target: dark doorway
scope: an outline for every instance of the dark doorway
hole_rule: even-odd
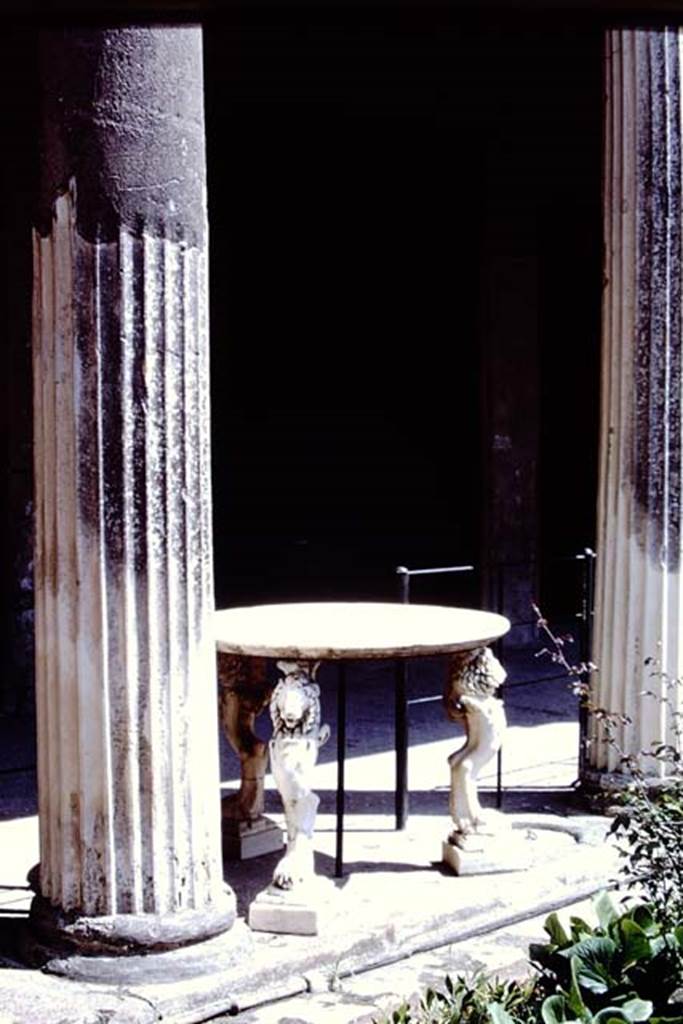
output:
[[[535,496],[536,535],[550,551],[561,519],[563,543],[574,545],[575,512],[563,512],[554,499],[553,449],[565,451],[575,409],[556,416],[546,376],[551,373],[545,323],[563,319],[557,284],[544,266],[564,250],[561,235],[548,239],[545,223],[558,197],[574,230],[573,248],[591,253],[574,272],[574,284],[585,291],[574,320],[573,361],[593,364],[599,326],[595,253],[599,253],[600,32],[541,31],[531,25],[466,23],[443,10],[329,9],[323,12],[282,7],[208,21],[205,34],[211,240],[211,301],[216,588],[218,604],[293,598],[393,596],[395,564],[450,564],[489,557],[482,513],[489,485],[485,470],[492,433],[482,412],[482,367],[491,315],[490,246],[509,245],[510,231],[533,232],[533,252],[518,272],[533,275],[533,307],[523,315],[536,326],[528,338],[521,322],[510,324],[518,362],[501,360],[502,385],[513,405],[524,374],[540,374],[533,437],[521,460],[535,475],[525,490]],[[595,485],[591,469],[582,475],[581,521],[592,524]],[[497,229],[501,188],[513,217]],[[584,415],[586,443],[597,444],[594,422]],[[596,379],[585,386],[583,406],[594,404]],[[573,217],[572,204],[597,216]],[[505,303],[492,316],[500,325]]]
[[[242,23],[207,35],[207,98],[211,195],[213,388],[217,593],[219,602],[263,597],[375,596],[391,590],[397,562],[471,558],[476,544],[478,438],[476,189],[481,173],[472,134],[474,119],[457,81],[463,72],[433,27],[414,28],[399,18],[375,25],[348,12],[343,20],[306,24],[294,16],[266,24]],[[462,497],[457,462],[468,480],[468,497]]]

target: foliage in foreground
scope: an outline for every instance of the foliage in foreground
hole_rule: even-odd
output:
[[[663,735],[648,747],[635,753],[628,753],[626,740],[633,721],[629,716],[597,706],[593,701],[589,679],[597,667],[590,663],[573,664],[567,654],[567,646],[573,638],[558,636],[551,628],[538,607],[534,605],[538,629],[546,644],[539,656],[545,655],[566,672],[574,691],[591,718],[598,724],[601,743],[610,748],[626,785],[611,792],[612,803],[620,806],[611,829],[619,842],[624,886],[637,888],[638,893],[653,906],[656,919],[669,926],[683,921],[683,678],[673,678],[663,671],[655,658],[645,658],[644,666],[649,673],[650,686],[639,694],[642,700],[652,702],[658,706]]]
[[[578,917],[571,917],[568,933],[562,926],[556,914],[551,914],[544,925],[551,941],[530,947],[530,959],[540,972],[538,985],[546,995],[541,1008],[543,1024],[558,1024],[565,1021],[673,1021],[683,1024],[683,925],[671,929],[657,921],[650,905],[638,904],[624,911],[618,908],[610,894],[604,893],[593,902],[599,923],[594,928]]]
[[[455,980],[446,975],[443,989],[428,988],[415,1008],[405,1002],[385,1020],[385,1024],[593,1024],[641,1024],[683,1024],[683,925],[669,927],[656,920],[651,906],[641,903],[624,910],[617,907],[611,895],[604,893],[594,901],[598,922],[594,927],[578,917],[572,917],[567,931],[553,912],[544,923],[549,942],[530,946],[530,957],[539,974],[524,981],[502,982],[479,973],[469,980],[459,975]]]
[[[667,736],[635,755],[626,753],[621,742],[632,722],[627,715],[616,714],[593,704],[588,679],[596,667],[589,663],[571,664],[565,646],[572,638],[556,636],[536,606],[537,626],[548,645],[542,652],[566,671],[574,690],[591,717],[600,724],[602,740],[612,750],[628,785],[611,796],[621,805],[611,830],[621,844],[623,885],[636,888],[643,902],[620,910],[607,892],[594,901],[598,922],[594,927],[577,917],[571,917],[568,932],[554,913],[544,922],[549,942],[531,945],[529,956],[539,975],[523,981],[502,982],[480,974],[471,979],[445,977],[444,990],[427,989],[416,1007],[404,1002],[384,1024],[620,1024],[683,1024],[683,679],[670,679],[650,658],[652,688],[641,693],[641,698],[659,703]]]
[[[653,907],[658,920],[670,925],[683,920],[683,779],[677,776],[667,780],[659,790],[649,790],[642,781],[631,785],[625,794],[620,795],[621,808],[615,818],[611,830],[622,841],[619,850],[622,859],[622,872],[627,886],[636,886]]]
[[[505,982],[488,978],[482,972],[469,980],[463,976],[458,976],[454,979],[446,975],[443,989],[427,988],[416,1007],[412,1007],[407,1001],[402,1004],[382,1024],[454,1024],[461,1021],[471,1024],[533,1024],[538,1019],[533,1010],[536,1000],[536,979],[531,978],[524,982],[512,981]]]

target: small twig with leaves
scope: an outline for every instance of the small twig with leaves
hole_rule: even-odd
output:
[[[683,735],[683,713],[679,709],[682,680],[669,678],[661,669],[655,658],[647,658],[644,665],[652,667],[651,678],[658,680],[658,686],[641,691],[641,698],[655,700],[666,708],[669,736],[636,753],[629,752],[624,744],[628,728],[633,724],[631,716],[598,706],[593,700],[589,680],[596,667],[592,662],[571,663],[567,655],[567,646],[574,638],[557,636],[538,607],[534,605],[538,629],[547,644],[537,655],[546,656],[566,671],[573,689],[595,722],[599,722],[602,742],[613,750],[621,773],[627,781],[626,787],[614,793],[614,802],[621,806],[610,831],[625,841],[619,850],[624,861],[622,871],[627,887],[638,885],[664,921],[680,922],[683,918],[683,765],[681,752]],[[654,767],[658,787],[653,786],[653,772],[646,768]]]
[[[597,666],[591,661],[571,662],[567,655],[567,647],[575,641],[571,635],[561,636],[555,633],[537,605],[532,604],[536,620],[537,629],[546,642],[546,646],[537,652],[536,657],[547,657],[566,672],[573,692],[579,699],[582,705],[602,726],[603,740],[614,749],[618,749],[620,762],[627,768],[630,757],[619,743],[617,738],[621,728],[632,724],[632,720],[628,715],[617,713],[596,705],[592,699],[592,693],[589,682],[591,674],[597,671]]]

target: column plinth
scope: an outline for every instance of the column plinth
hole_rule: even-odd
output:
[[[32,920],[39,941],[57,941],[92,953],[166,949],[212,936],[233,924],[236,901],[222,879],[212,574],[205,166],[200,28],[176,27],[46,32],[43,41],[43,175],[34,243],[34,359],[36,668],[41,859]]]

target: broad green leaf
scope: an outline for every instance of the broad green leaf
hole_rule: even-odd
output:
[[[623,967],[628,967],[641,961],[652,959],[652,949],[650,940],[643,929],[634,920],[627,918],[622,918],[619,924],[622,942]]]
[[[576,1018],[572,1016],[567,1016],[568,1005],[565,997],[559,993],[548,997],[544,1001],[541,1008],[541,1014],[544,1024],[580,1024],[580,1018]]]
[[[501,1004],[495,1002],[488,1005],[487,1009],[493,1024],[515,1024],[515,1020],[504,1008]]]
[[[620,1024],[620,1022],[629,1022],[630,1018],[619,1008],[610,1006],[602,1009],[593,1016],[593,1021],[597,1024],[613,1024],[611,1023]]]
[[[654,919],[652,913],[652,908],[647,904],[638,904],[629,912],[629,916],[646,934],[651,937],[659,933],[659,926]]]
[[[556,912],[552,912],[547,918],[545,922],[544,927],[554,945],[559,946],[565,946],[571,941],[560,921]]]
[[[611,892],[607,891],[603,891],[593,898],[593,906],[597,916],[599,923],[602,928],[607,929],[612,922],[617,920],[621,915],[620,911]]]
[[[638,998],[632,998],[622,1004],[621,1009],[627,1016],[630,1021],[635,1022],[647,1021],[651,1016],[653,1008],[652,1002]]]
[[[584,920],[577,916],[570,916],[570,924],[572,935],[572,939],[576,942],[593,935],[593,928]]]
[[[603,994],[617,982],[614,976],[614,966],[618,947],[611,938],[599,936],[593,936],[559,952],[560,956],[567,958],[571,961],[576,957],[577,961],[576,969],[578,982],[584,988],[597,994]]]
[[[568,999],[572,1011],[579,1017],[586,1017],[587,1010],[580,991],[580,971],[582,965],[579,956],[572,956],[570,961],[571,981]]]

